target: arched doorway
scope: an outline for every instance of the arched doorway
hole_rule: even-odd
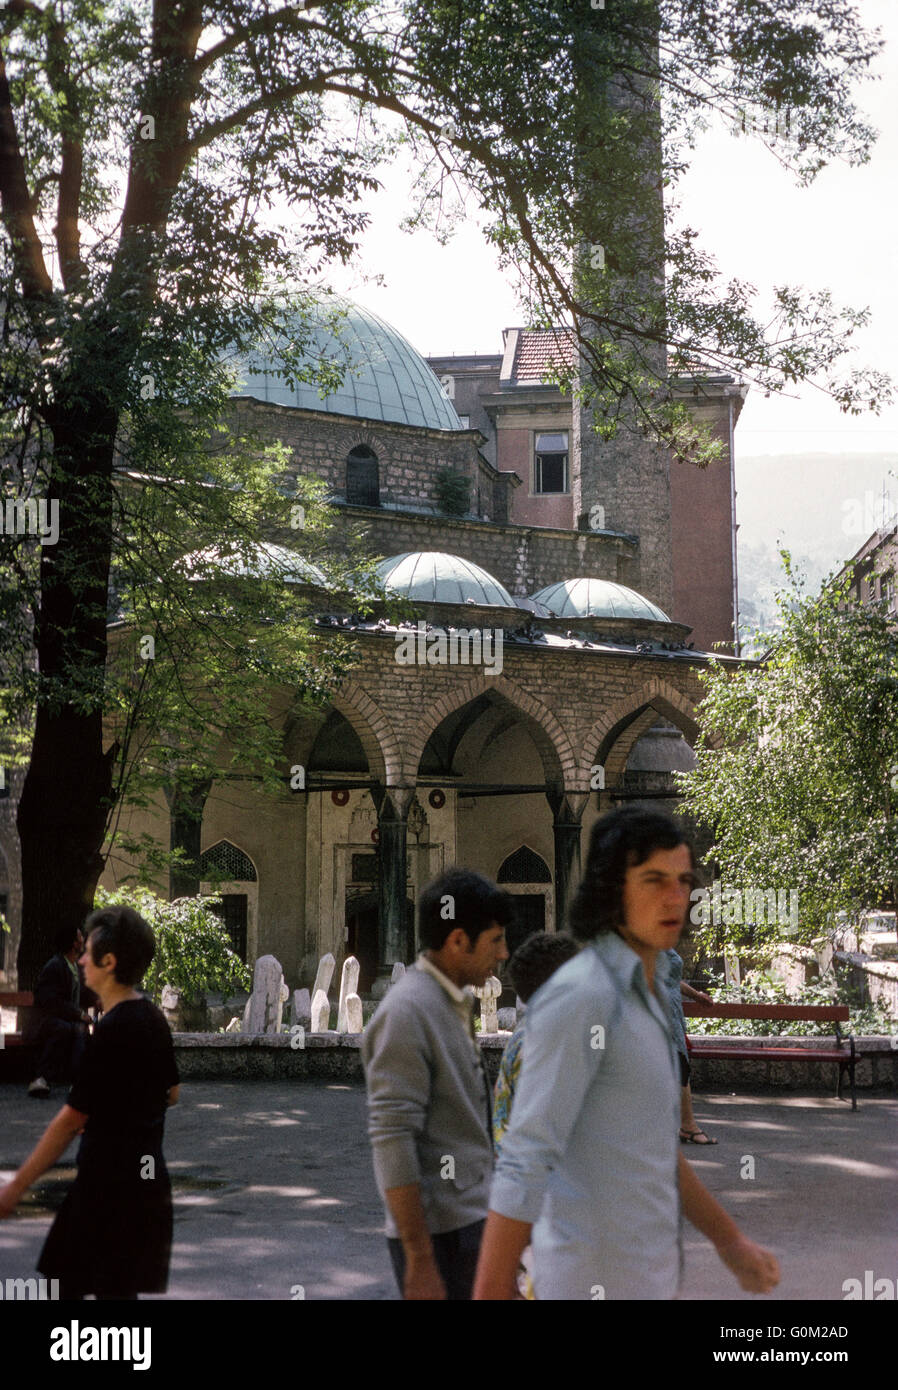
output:
[[[353,955],[358,959],[360,967],[358,991],[360,995],[369,995],[376,978],[381,957],[379,923],[379,894],[375,891],[353,895],[347,894],[345,911],[346,931],[346,955]],[[415,911],[413,901],[406,899],[406,960],[410,962],[415,959]]]
[[[502,862],[497,874],[497,882],[514,896],[515,919],[506,927],[506,941],[510,958],[524,941],[534,933],[546,931],[547,913],[547,895],[543,885],[551,888],[552,878],[547,862],[526,844],[522,844]],[[499,974],[503,982],[503,990],[500,1002],[502,1006],[512,1006],[516,999],[507,977],[507,967],[503,967]]]

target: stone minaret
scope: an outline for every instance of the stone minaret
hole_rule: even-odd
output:
[[[660,182],[660,125],[658,104],[650,82],[610,72],[612,45],[600,36],[599,61],[592,57],[588,89],[581,88],[580,215],[578,219],[580,250],[576,282],[579,299],[616,326],[602,337],[614,349],[637,354],[647,390],[663,384],[668,373],[664,338],[663,203]],[[571,476],[574,524],[583,529],[603,529],[637,535],[640,547],[626,582],[669,613],[672,598],[670,452],[646,438],[631,398],[625,397],[617,409],[621,429],[613,440],[605,441],[593,431],[593,407],[574,401]],[[590,125],[599,111],[619,122],[625,133],[613,145],[590,136]],[[654,58],[653,36],[646,30],[640,60],[633,65],[644,70]],[[627,325],[650,328],[656,339],[650,342],[627,336]],[[581,354],[579,386],[588,386],[591,369]],[[602,77],[601,43],[606,43],[609,68]],[[588,337],[598,333],[586,316],[581,322]],[[596,26],[604,22],[602,14],[595,15]]]

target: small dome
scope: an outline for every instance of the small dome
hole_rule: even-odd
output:
[[[277,350],[260,351],[240,365],[240,376],[234,394],[285,406],[442,430],[460,430],[464,428],[450,400],[429,364],[401,334],[373,313],[337,295],[323,295],[311,311],[311,323],[301,329],[310,338],[304,356],[311,360],[329,359],[344,370],[340,387],[322,400],[315,385],[299,381],[292,385],[273,371]]]
[[[555,616],[574,619],[581,618],[638,619],[666,622],[671,621],[662,610],[634,590],[610,581],[591,578],[576,578],[562,581],[546,587],[532,596],[536,601],[545,605]]]
[[[696,764],[695,752],[677,728],[663,721],[652,727],[638,739],[630,752],[626,766],[626,772],[651,772],[692,771]]]
[[[429,603],[464,604],[470,602],[483,606],[515,607],[514,601],[499,581],[482,568],[458,556],[441,552],[410,552],[389,557],[378,565],[377,573],[384,587],[415,601]]]
[[[222,572],[237,577],[262,578],[281,578],[288,583],[305,583],[324,586],[327,582],[326,576],[317,566],[285,547],[266,542],[259,542],[254,546],[255,554],[253,560],[247,562],[239,553],[227,557],[221,549],[210,547],[186,557],[184,563],[189,569],[197,572],[190,577],[203,578],[202,571],[207,565],[213,565]]]

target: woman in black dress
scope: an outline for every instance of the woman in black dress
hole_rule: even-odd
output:
[[[155,947],[151,928],[132,908],[116,906],[95,911],[86,922],[87,945],[81,960],[87,985],[99,996],[103,1011],[67,1100],[32,1153],[9,1184],[0,1191],[0,1217],[9,1215],[28,1187],[59,1158],[74,1135],[82,1132],[77,1176],[48,1235],[37,1267],[42,1275],[60,1281],[60,1298],[77,1300],[91,1293],[102,1299],[133,1299],[141,1292],[166,1292],[172,1233],[171,1189],[162,1151],[166,1107],[177,1102],[179,1085],[170,1030],[161,1012],[135,990],[152,959]]]

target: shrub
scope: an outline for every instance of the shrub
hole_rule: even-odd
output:
[[[840,987],[831,973],[819,981],[807,984],[795,993],[788,994],[784,983],[760,970],[749,973],[738,986],[724,984],[722,976],[711,974],[712,985],[706,990],[717,1003],[823,1005],[848,1004],[851,1016],[843,1029],[855,1035],[889,1035],[898,1032],[898,1023],[878,1004],[861,1004],[848,988]],[[773,1020],[686,1018],[687,1032],[695,1036],[714,1034],[721,1035],[769,1036],[776,1035],[830,1036],[834,1033],[834,1024],[809,1020],[779,1021]]]
[[[440,509],[446,514],[456,516],[465,516],[469,510],[470,480],[467,476],[455,470],[447,468],[438,472],[435,477],[435,494]]]
[[[222,899],[212,896],[208,897],[182,898],[170,903],[158,897],[147,888],[126,888],[109,891],[97,889],[94,905],[98,908],[113,904],[129,905],[141,914],[154,930],[156,953],[141,986],[158,1004],[165,984],[179,991],[184,1002],[194,1002],[207,991],[233,992],[251,987],[251,973],[232,949],[224,926],[211,907]]]

